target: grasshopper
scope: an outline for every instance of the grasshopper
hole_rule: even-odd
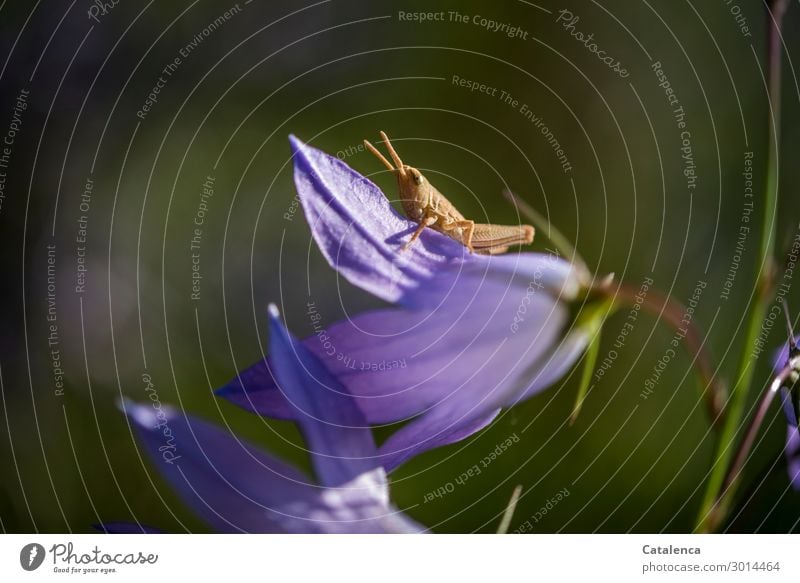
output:
[[[418,227],[408,242],[403,245],[401,251],[407,249],[421,234],[425,228],[429,227],[444,234],[467,247],[469,251],[484,254],[498,254],[507,251],[511,245],[532,243],[535,231],[532,225],[510,225],[478,224],[464,217],[449,200],[436,189],[422,174],[418,169],[404,164],[391,144],[387,135],[382,130],[380,134],[395,165],[393,166],[369,140],[364,140],[364,145],[392,172],[396,175],[403,210],[409,219],[418,223]]]

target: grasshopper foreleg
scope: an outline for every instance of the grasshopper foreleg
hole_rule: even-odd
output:
[[[404,251],[409,248],[414,241],[419,237],[426,227],[433,225],[437,219],[435,215],[426,214],[422,219],[419,224],[412,236],[411,239],[402,246],[401,251]]]

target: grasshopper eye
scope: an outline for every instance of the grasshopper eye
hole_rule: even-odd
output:
[[[414,177],[414,181],[416,185],[421,185],[424,181],[424,180],[423,176],[419,174],[415,174]]]

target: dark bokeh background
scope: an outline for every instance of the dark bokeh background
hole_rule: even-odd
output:
[[[6,134],[18,92],[29,89],[29,104],[14,142],[0,217],[2,428],[0,443],[0,526],[4,531],[83,532],[101,520],[138,520],[176,532],[205,530],[140,454],[115,403],[121,395],[146,400],[142,374],[151,374],[161,400],[220,423],[308,469],[295,427],[254,417],[213,396],[212,391],[266,351],[265,306],[276,301],[296,335],[312,333],[304,311],[310,294],[327,324],[381,303],[337,277],[313,244],[301,210],[292,215],[294,192],[287,136],[291,133],[331,153],[344,152],[384,128],[410,163],[419,167],[468,217],[500,223],[517,221],[517,213],[500,194],[506,183],[563,231],[598,274],[613,273],[636,288],[647,277],[685,303],[699,279],[708,283],[695,316],[722,377],[733,378],[741,352],[742,319],[751,298],[765,177],[768,109],[764,86],[766,11],[761,2],[632,1],[514,2],[239,2],[241,11],[197,45],[173,72],[144,120],[136,116],[165,66],[232,3],[123,1],[95,22],[86,15],[92,3],[5,1],[0,8],[0,134]],[[576,424],[567,425],[580,373],[502,415],[486,432],[466,442],[422,455],[393,475],[393,496],[399,506],[438,532],[492,532],[515,484],[525,487],[512,530],[564,489],[570,493],[533,526],[534,532],[690,531],[715,446],[687,354],[679,353],[646,401],[639,395],[673,332],[643,315],[615,363],[593,389]],[[729,530],[783,532],[797,528],[800,498],[788,489],[780,454],[785,428],[776,408],[746,476],[745,503]],[[798,81],[786,63],[778,250],[784,252],[800,228],[794,187],[798,179]],[[651,63],[659,60],[686,112],[698,177],[695,194],[687,192],[678,131]],[[453,74],[507,91],[543,118],[567,154],[574,170],[565,174],[542,134],[518,110],[498,98],[455,86]],[[734,256],[744,204],[743,161],[745,151],[754,151],[755,210],[729,300],[719,299]],[[55,390],[48,345],[47,249],[56,245],[56,307],[65,387],[61,396]],[[398,11],[456,11],[522,27],[528,39],[513,39],[471,23],[398,21]],[[202,297],[191,301],[190,231],[207,175],[215,178],[201,243]],[[555,22],[562,7],[581,17],[577,26],[629,69],[629,78],[619,78]],[[442,498],[423,504],[425,494],[448,484],[513,433],[520,441],[474,478]],[[345,160],[390,193],[395,185],[370,154],[356,151]],[[76,294],[76,237],[80,215],[88,215],[86,290]],[[626,317],[624,310],[608,322],[600,355],[606,357]],[[88,177],[94,184],[88,213],[79,207]],[[797,30],[800,12],[795,4],[788,13],[787,30]],[[769,380],[768,362],[758,363],[756,386]],[[736,5],[752,34],[744,36],[731,10]],[[786,36],[789,57],[799,56],[797,35]],[[786,337],[780,324],[769,335],[770,348]],[[541,235],[534,248],[549,246]]]

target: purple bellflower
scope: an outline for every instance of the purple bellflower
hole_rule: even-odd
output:
[[[789,476],[792,486],[796,491],[800,491],[800,429],[798,429],[798,410],[800,410],[800,401],[797,397],[797,390],[795,386],[800,378],[800,349],[797,344],[797,339],[791,339],[778,354],[775,361],[775,368],[778,376],[775,382],[779,383],[782,405],[787,423],[787,437],[785,451]]]
[[[329,373],[316,379],[331,390],[335,378],[349,391],[369,425],[409,421],[379,448],[380,464],[390,471],[412,457],[430,449],[462,440],[488,425],[502,410],[543,390],[564,375],[584,351],[591,333],[584,327],[569,327],[568,302],[577,298],[590,279],[584,271],[551,254],[525,253],[490,256],[470,253],[463,245],[431,229],[425,229],[419,239],[404,252],[399,249],[418,225],[397,213],[377,186],[342,162],[291,137],[298,195],[315,240],[326,259],[349,282],[398,307],[370,311],[337,323],[301,341],[306,353],[321,361]],[[273,347],[272,354],[242,372],[217,393],[244,408],[272,418],[295,419],[298,411],[309,412],[309,403],[301,403],[281,384],[280,361]]]
[[[344,387],[304,345],[293,338],[280,321],[277,308],[270,306],[270,334],[272,353],[272,371],[287,397],[287,406],[296,408],[292,415],[304,436],[317,480],[314,484],[301,472],[215,425],[166,407],[124,402],[123,407],[151,459],[185,502],[219,532],[302,533],[398,533],[421,532],[425,530],[390,504],[386,472],[381,465],[371,431],[362,413]],[[102,526],[108,532],[153,532],[147,527],[123,523],[109,523]]]

